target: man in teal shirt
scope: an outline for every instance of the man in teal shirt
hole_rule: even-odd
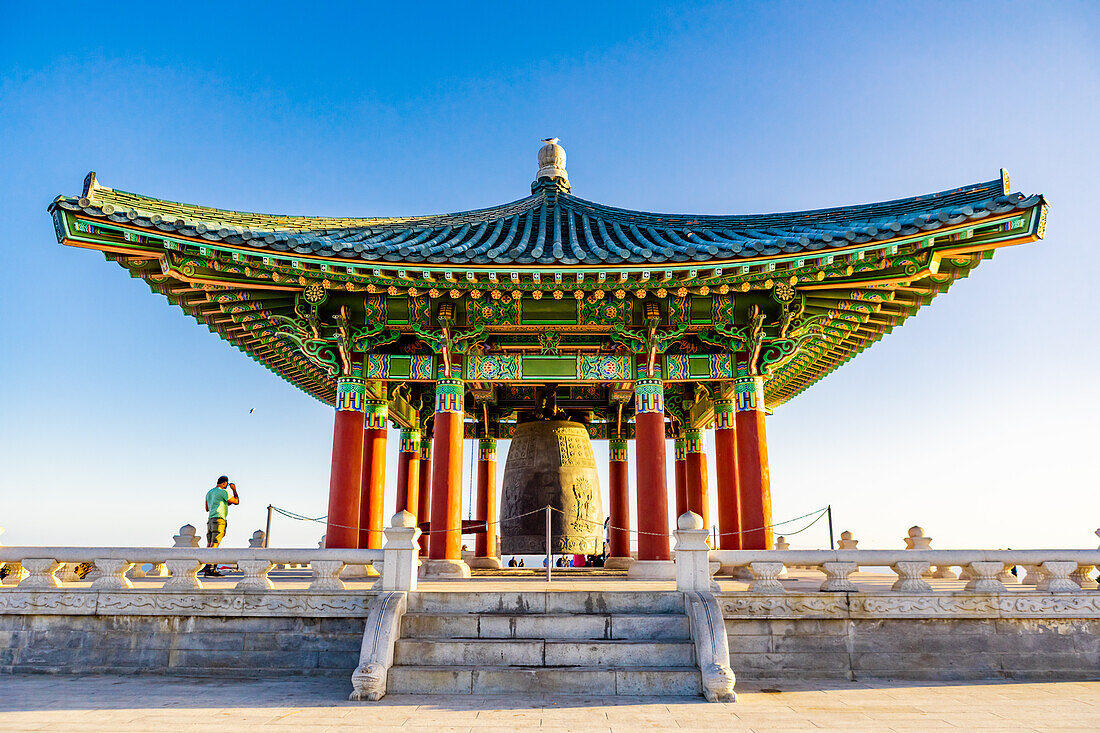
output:
[[[235,484],[230,483],[227,476],[220,476],[216,486],[207,492],[205,499],[205,507],[208,512],[207,535],[207,547],[217,547],[224,536],[226,529],[228,510],[229,505],[239,505],[239,497]],[[203,576],[223,576],[214,565],[208,564],[203,571]],[[232,497],[228,494],[232,490]]]

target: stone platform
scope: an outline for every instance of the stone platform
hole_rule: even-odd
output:
[[[900,732],[940,730],[1046,733],[1078,733],[1100,729],[1100,682],[1017,683],[1005,682],[972,683],[796,681],[781,684],[757,682],[739,683],[739,702],[722,705],[684,697],[602,697],[579,694],[552,696],[519,695],[475,697],[392,695],[370,706],[347,701],[345,680],[288,678],[261,680],[107,676],[23,676],[3,678],[0,699],[0,731],[115,731],[130,733],[176,730],[200,733],[255,733],[259,731],[305,731],[341,733],[364,730],[379,733],[431,730],[440,733],[513,733],[517,731],[627,733],[713,730],[728,733],[777,733],[781,731],[867,731]]]
[[[1010,583],[1002,594],[966,592],[963,581],[931,579],[932,593],[903,593],[889,590],[894,575],[861,571],[850,576],[858,590],[846,593],[819,593],[822,574],[796,568],[781,580],[782,593],[755,593],[746,581],[719,578],[716,596],[728,636],[731,666],[741,681],[755,678],[1086,679],[1100,675],[1100,594],[1094,586],[1071,593],[1039,592],[1033,587]],[[274,590],[235,590],[240,573],[207,581],[201,593],[175,593],[159,587],[163,580],[135,578],[133,590],[95,591],[85,581],[46,591],[2,590],[0,604],[0,672],[104,672],[173,674],[330,675],[346,680],[356,665],[372,591],[372,582],[348,581],[343,591],[309,591],[309,570],[273,570]],[[423,581],[411,596],[436,599],[438,608],[456,610],[459,596],[474,592],[485,602],[511,606],[523,598],[527,608],[547,608],[548,598],[577,609],[606,607],[608,595],[679,598],[674,583],[573,573],[547,584],[541,575],[504,573],[462,581]]]

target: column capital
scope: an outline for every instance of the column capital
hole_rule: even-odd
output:
[[[739,363],[737,369],[737,376],[734,381],[736,412],[763,411],[765,408],[763,388],[763,377],[759,375],[749,375],[748,365]]]
[[[628,441],[624,438],[611,438],[609,441],[609,460],[613,462],[625,462],[628,460],[627,455],[628,446],[627,445]]]
[[[436,381],[436,413],[464,413],[464,383],[461,379],[441,378]]]
[[[712,402],[714,408],[715,418],[715,428],[720,430],[731,429],[735,429],[736,400],[732,397],[726,398],[715,398]]]
[[[478,461],[497,461],[497,438],[479,438],[478,455]]]
[[[704,449],[703,436],[704,430],[701,428],[688,427],[684,431],[685,453],[705,453]]]
[[[361,371],[357,374],[337,377],[335,410],[342,411],[363,412],[366,387],[366,380],[362,378]]]
[[[365,429],[387,429],[388,419],[388,401],[384,399],[374,398],[363,398],[364,425]]]
[[[432,452],[432,438],[428,437],[422,437],[420,444],[420,456],[422,461],[430,461]]]
[[[686,460],[686,446],[687,442],[685,437],[682,435],[674,438],[674,461],[682,461]]]
[[[663,387],[663,380],[655,378],[642,378],[636,380],[634,384],[636,407],[636,413],[664,413]]]
[[[408,453],[419,453],[421,444],[421,431],[417,428],[402,428],[400,432],[400,443],[399,452]]]

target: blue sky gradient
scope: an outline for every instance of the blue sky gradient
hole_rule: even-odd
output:
[[[1096,414],[1100,413],[1094,250],[1100,129],[1100,12],[1094,3],[617,3],[364,5],[198,3],[176,8],[148,3],[90,8],[8,3],[0,7],[0,386],[0,524],[5,544],[165,544],[182,523],[202,524],[202,495],[219,472],[234,476],[244,497],[231,516],[227,543],[242,545],[272,503],[311,515],[325,512],[332,410],[298,392],[189,319],[99,254],[57,246],[45,207],[57,193],[78,194],[84,174],[95,169],[103,185],[186,202],[265,212],[328,215],[392,215],[457,211],[515,200],[528,193],[540,138],[561,137],[575,194],[593,201],[656,212],[742,213],[813,208],[896,198],[994,178],[1006,166],[1017,191],[1046,194],[1052,205],[1045,242],[1002,251],[915,318],[768,419],[775,517],[786,518],[832,503],[840,529],[850,529],[869,547],[899,547],[909,525],[921,523],[938,547],[1094,546],[1100,519]],[[312,546],[321,529],[280,519],[272,536],[277,544]],[[795,548],[827,544],[820,524],[791,542]]]

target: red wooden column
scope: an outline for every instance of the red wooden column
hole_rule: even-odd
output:
[[[685,437],[685,446],[686,494],[687,510],[695,513],[701,516],[703,520],[703,527],[709,530],[711,526],[709,510],[710,500],[708,480],[708,470],[705,451],[703,429],[695,428],[688,428],[684,431]]]
[[[719,535],[719,547],[724,550],[742,550],[741,535],[741,517],[737,472],[737,457],[735,403],[734,398],[719,398],[714,400],[715,420],[715,428],[714,433]]]
[[[627,569],[633,560],[630,554],[630,531],[627,440],[620,438],[612,438],[609,442],[609,504],[610,526],[608,531],[609,537],[609,556],[604,563],[607,569]]]
[[[470,567],[499,569],[501,565],[498,555],[497,536],[500,529],[497,490],[497,442],[495,438],[483,438],[479,440],[478,454],[476,508],[476,521],[484,523],[485,532],[475,535],[475,556],[470,563]]]
[[[665,417],[663,399],[663,381],[659,378],[640,378],[635,381],[637,498],[639,531],[638,542],[638,561],[632,564],[629,571],[631,577],[641,578],[674,577],[675,569],[671,561],[665,459]]]
[[[420,452],[421,435],[419,429],[413,428],[402,428],[400,432],[400,442],[397,460],[397,479],[395,512],[408,511],[416,516],[419,510],[418,498],[419,494]]]
[[[772,522],[769,472],[764,417],[763,377],[749,375],[747,367],[739,364],[735,385],[737,469],[741,524],[745,531],[742,535],[742,548],[751,550],[774,549],[773,535],[770,526]]]
[[[364,419],[363,406],[365,384],[359,368],[354,368],[352,376],[343,376],[338,379],[336,400],[327,524],[325,546],[329,548],[357,548],[358,539],[362,458],[363,452]]]
[[[681,435],[674,439],[674,476],[675,498],[675,516],[678,517],[688,510],[688,486],[686,456],[686,438]]]
[[[362,473],[360,498],[359,547],[377,549],[383,546],[384,506],[383,497],[385,473],[388,410],[387,401],[376,398],[365,398],[363,456],[361,469]]]
[[[419,467],[419,486],[416,516],[418,523],[423,531],[419,541],[421,555],[427,555],[429,551],[429,545],[430,535],[426,527],[430,522],[432,465],[431,461],[432,437],[423,437],[421,441]]]
[[[436,381],[436,405],[433,434],[434,439],[432,471],[431,524],[432,535],[429,552],[429,560],[425,569],[425,575],[469,577],[469,568],[461,558],[461,513],[464,385],[461,379],[441,378]]]

